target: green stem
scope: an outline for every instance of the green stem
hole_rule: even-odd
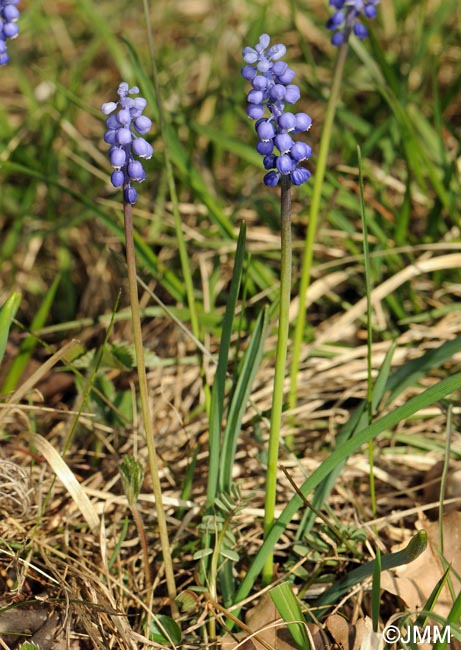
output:
[[[137,285],[135,252],[133,230],[132,205],[124,201],[124,214],[126,245],[126,255],[128,274],[130,305],[131,305],[133,336],[136,354],[137,368],[142,415],[148,451],[148,462],[151,475],[153,493],[155,498],[160,541],[165,569],[165,574],[171,610],[173,617],[177,617],[178,611],[175,601],[176,595],[176,588],[165,513],[163,505],[161,488],[153,427],[153,421],[149,401],[146,371],[145,368],[139,302]]]
[[[290,178],[285,174],[282,178],[281,199],[281,271],[279,317],[275,370],[269,439],[264,525],[264,535],[267,535],[274,521],[274,517],[276,498],[277,470],[280,434],[284,392],[284,383],[286,372],[286,366],[289,326],[289,311],[291,288],[292,247],[291,240],[291,201]],[[272,579],[273,571],[273,552],[268,557],[262,572],[264,584],[269,584]]]
[[[333,81],[325,116],[325,120],[321,137],[316,169],[315,168],[313,191],[306,239],[303,252],[301,276],[299,292],[299,306],[294,335],[290,379],[290,390],[288,398],[288,406],[290,410],[295,408],[297,403],[297,383],[306,317],[306,309],[307,293],[310,282],[313,257],[313,249],[319,214],[323,184],[325,175],[329,148],[336,109],[339,99],[340,89],[348,45],[346,41],[339,49],[333,76]],[[293,445],[293,441],[288,437],[286,442],[290,449]]]

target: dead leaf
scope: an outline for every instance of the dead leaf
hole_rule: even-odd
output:
[[[371,618],[367,617],[360,619],[353,625],[349,624],[343,617],[338,614],[333,614],[327,618],[325,623],[326,627],[339,647],[345,650],[379,650],[383,644],[381,635],[377,634],[373,631]]]
[[[428,536],[428,545],[425,551],[414,561],[392,571],[384,572],[381,577],[381,587],[402,599],[409,610],[419,610],[423,608],[438,580],[442,577],[444,570],[440,557],[439,532],[439,522],[424,521],[416,526],[425,529]],[[453,511],[443,517],[443,554],[445,559],[452,567],[451,578],[453,582],[454,592],[458,593],[461,587],[460,581],[456,578],[456,574],[461,574],[461,512]],[[448,587],[445,585],[434,608],[435,613],[444,617],[448,615],[453,603]]]

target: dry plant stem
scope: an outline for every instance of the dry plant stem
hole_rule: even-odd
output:
[[[172,615],[175,619],[179,614],[175,600],[176,596],[176,588],[165,513],[163,506],[162,495],[152,421],[152,416],[150,411],[146,373],[144,359],[142,335],[136,273],[136,265],[133,231],[132,205],[124,201],[124,214],[126,245],[126,256],[128,272],[129,290],[132,319],[133,334],[136,356],[141,407],[148,451],[148,461],[157,511],[158,526],[165,570],[166,583]]]
[[[281,273],[278,336],[277,342],[274,383],[270,426],[267,473],[264,524],[264,532],[265,538],[274,522],[274,517],[276,497],[277,469],[283,402],[289,327],[289,311],[291,288],[292,247],[291,238],[291,197],[290,180],[287,175],[282,175],[281,198]],[[271,582],[273,575],[273,552],[271,552],[267,559],[262,572],[263,582],[266,586]]]
[[[293,349],[290,376],[290,390],[288,400],[288,406],[290,410],[295,408],[297,403],[297,384],[300,362],[302,342],[305,328],[307,291],[310,283],[313,255],[313,249],[320,208],[321,197],[334,118],[338,102],[341,83],[348,47],[347,40],[339,49],[333,76],[333,81],[325,116],[314,179],[313,191],[309,216],[308,228],[303,253],[299,294],[299,305],[293,341]],[[292,448],[293,444],[291,437],[286,439],[287,447]]]
[[[129,507],[137,529],[140,540],[143,556],[144,572],[146,592],[149,595],[152,589],[152,583],[147,538],[141,517],[136,505],[134,505]]]

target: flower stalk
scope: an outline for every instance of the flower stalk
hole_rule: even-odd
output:
[[[158,468],[159,464],[156,449],[152,415],[149,400],[146,371],[145,366],[138,292],[133,229],[132,204],[124,200],[124,214],[126,245],[126,257],[128,273],[129,294],[131,308],[133,335],[136,358],[142,417],[146,438],[148,453],[148,463],[151,476],[153,492],[157,509],[157,518],[165,571],[165,575],[171,610],[173,617],[178,617],[178,609],[175,601],[176,595],[176,587],[172,559],[165,513],[163,506],[162,493]]]
[[[106,123],[105,142],[111,145],[109,159],[114,169],[111,176],[111,183],[116,188],[123,187],[123,203],[126,255],[133,335],[135,349],[142,417],[148,452],[148,462],[156,505],[160,541],[163,557],[167,587],[173,617],[178,617],[178,609],[175,601],[176,595],[176,588],[165,512],[163,506],[159,469],[145,367],[137,279],[134,238],[132,206],[137,201],[137,191],[131,183],[145,181],[146,175],[140,159],[150,159],[154,149],[142,136],[148,133],[152,124],[151,120],[142,114],[147,104],[145,98],[137,97],[139,89],[122,82],[118,88],[119,101],[115,102],[108,102],[102,105],[102,112],[107,116]]]
[[[281,429],[287,354],[289,329],[289,310],[291,291],[292,259],[291,214],[291,183],[289,178],[286,174],[281,181],[281,263],[279,317],[274,382],[270,426],[264,517],[264,533],[266,538],[274,522],[274,516],[276,501],[277,468]],[[273,576],[273,552],[268,557],[263,569],[262,576],[264,584],[269,584]]]
[[[291,230],[291,185],[301,185],[310,178],[311,172],[301,163],[310,158],[313,149],[304,142],[294,140],[293,135],[309,130],[312,123],[310,116],[301,112],[295,113],[286,110],[286,105],[294,105],[300,98],[300,89],[292,82],[296,73],[282,60],[287,48],[282,44],[270,45],[270,37],[263,33],[255,47],[245,47],[242,53],[246,65],[241,70],[242,76],[251,83],[252,88],[247,95],[247,115],[256,122],[255,127],[258,138],[256,149],[263,157],[263,165],[268,172],[262,181],[268,186],[281,185],[281,259],[279,316],[269,440],[264,519],[264,535],[266,539],[273,525],[276,500],[277,472],[284,395],[289,327],[289,310],[291,290],[292,255]],[[273,574],[273,552],[268,557],[262,572],[263,581],[266,585],[271,582]]]

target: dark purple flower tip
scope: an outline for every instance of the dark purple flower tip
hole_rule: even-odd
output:
[[[120,124],[119,122],[116,114],[111,114],[113,115],[109,115],[109,116],[105,123],[108,129],[116,129],[120,128]]]
[[[280,176],[277,172],[273,171],[271,171],[264,176],[263,181],[266,186],[268,186],[272,187],[277,185],[279,181]]]
[[[9,57],[7,53],[7,50],[5,42],[0,39],[0,65],[4,65],[9,62]]]
[[[290,178],[291,182],[295,185],[300,185],[307,181],[311,177],[311,173],[306,168],[300,167],[290,172]]]
[[[375,18],[377,14],[377,10],[375,6],[371,4],[370,4],[365,7],[364,11],[364,15],[369,19],[371,19]]]
[[[336,11],[330,18],[327,22],[327,28],[331,30],[334,30],[344,23],[345,17],[345,15],[343,11]]]
[[[137,199],[137,190],[129,185],[125,188],[124,193],[124,198],[126,202],[131,204],[135,204]]]
[[[277,157],[273,154],[268,154],[270,155],[266,155],[263,159],[263,164],[265,169],[274,169],[276,166]]]
[[[362,40],[366,38],[368,34],[368,31],[364,25],[359,22],[357,22],[354,26],[353,30],[355,35],[360,39]]]
[[[331,43],[335,46],[341,46],[344,41],[345,35],[341,32],[337,32],[332,36],[331,41]]]

